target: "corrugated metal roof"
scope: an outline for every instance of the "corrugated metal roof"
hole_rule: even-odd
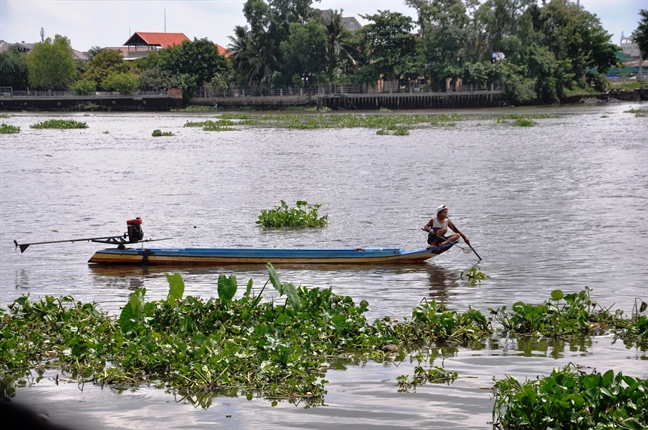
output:
[[[174,45],[179,45],[184,41],[190,41],[190,39],[182,33],[135,32],[124,44],[124,46],[140,46],[144,45],[149,46],[160,46],[164,48]]]

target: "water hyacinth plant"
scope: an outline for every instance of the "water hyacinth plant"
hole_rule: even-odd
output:
[[[170,132],[162,132],[161,130],[157,129],[156,129],[152,132],[152,136],[155,137],[170,136],[174,136],[174,133],[169,131]]]
[[[12,134],[19,133],[20,131],[20,127],[11,125],[9,124],[3,123],[1,124],[0,125],[0,134]]]
[[[89,127],[85,122],[78,122],[74,120],[64,120],[58,119],[56,120],[49,120],[38,123],[39,124],[30,125],[30,128],[39,129],[84,129]]]
[[[490,277],[484,273],[480,268],[476,267],[471,267],[464,275],[464,271],[460,273],[460,278],[465,277],[469,284],[473,286],[476,285],[482,281]]]
[[[580,292],[565,295],[562,290],[554,290],[551,295],[551,299],[539,305],[527,304],[520,302],[515,303],[509,313],[505,306],[496,310],[490,309],[495,321],[501,324],[506,332],[525,335],[539,335],[553,337],[565,337],[599,332],[608,328],[616,323],[614,315],[590,299],[590,288],[586,289]]]
[[[307,201],[300,200],[296,202],[296,207],[289,207],[284,200],[281,200],[281,204],[269,210],[262,210],[256,223],[265,227],[325,227],[328,223],[328,214],[321,217],[317,214],[321,204],[310,205]]]
[[[648,424],[648,386],[645,379],[635,378],[610,370],[602,374],[595,370],[588,374],[575,365],[570,364],[561,369],[554,369],[551,375],[522,383],[510,376],[497,381],[492,389],[495,399],[493,414],[494,428],[547,430],[560,428],[567,429],[645,429]]]
[[[268,282],[258,291],[249,280],[241,293],[235,276],[219,275],[217,297],[206,299],[184,295],[185,285],[180,274],[166,275],[169,286],[167,299],[148,301],[143,287],[133,292],[117,318],[104,314],[95,304],[77,302],[71,297],[54,298],[49,296],[33,303],[28,294],[17,299],[5,309],[0,308],[0,379],[10,393],[12,384],[19,384],[34,369],[59,369],[65,378],[106,386],[129,387],[149,385],[173,391],[192,404],[208,408],[216,395],[241,395],[251,398],[261,396],[276,402],[283,399],[313,405],[322,404],[326,389],[325,374],[332,364],[365,360],[403,360],[406,353],[416,354],[419,361],[412,376],[404,375],[397,378],[398,390],[409,391],[424,383],[452,383],[459,375],[436,366],[423,367],[421,351],[464,345],[490,338],[494,332],[491,320],[472,307],[463,313],[447,309],[443,303],[424,300],[413,309],[411,318],[398,323],[387,317],[369,324],[364,316],[369,306],[364,300],[357,304],[349,297],[334,294],[331,289],[308,288],[281,281],[274,267],[268,263]],[[263,302],[263,293],[269,283],[279,294],[279,299]],[[495,387],[501,390],[502,404],[515,401],[503,382]],[[639,379],[632,381],[624,376],[622,382],[633,386]]]

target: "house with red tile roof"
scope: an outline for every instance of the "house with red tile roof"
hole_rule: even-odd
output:
[[[219,54],[227,58],[232,55],[232,52],[226,48],[220,45],[215,43],[214,45],[215,45],[217,49]]]
[[[158,49],[165,48],[175,45],[179,45],[186,41],[191,41],[184,33],[147,32],[136,32],[122,45],[132,47],[146,47]]]
[[[145,57],[150,53],[175,45],[179,45],[186,41],[191,41],[188,37],[182,33],[148,32],[136,32],[122,45],[126,47],[126,50],[120,48],[126,60],[132,60]]]

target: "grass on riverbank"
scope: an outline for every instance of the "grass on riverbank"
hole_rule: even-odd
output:
[[[472,307],[463,313],[447,309],[443,303],[424,300],[413,309],[411,317],[398,322],[387,317],[369,324],[364,315],[368,308],[366,300],[356,304],[351,298],[334,294],[331,289],[307,288],[282,282],[272,266],[268,265],[269,280],[258,292],[249,281],[241,298],[234,299],[239,287],[235,276],[218,276],[218,297],[206,300],[184,295],[184,282],[179,275],[168,275],[169,293],[166,300],[146,301],[146,289],[135,290],[117,319],[105,314],[95,304],[78,302],[69,296],[58,298],[48,296],[34,303],[27,295],[19,298],[5,310],[0,308],[0,379],[24,374],[34,368],[56,368],[80,382],[119,386],[151,385],[175,390],[186,396],[202,396],[201,406],[208,407],[214,394],[241,394],[250,397],[260,394],[270,398],[321,404],[326,392],[325,370],[336,360],[405,360],[405,354],[435,345],[467,345],[489,339],[497,329],[492,322],[500,321],[505,329],[499,336],[519,335],[570,338],[612,330],[630,346],[648,348],[648,325],[643,301],[631,318],[624,318],[620,312],[612,313],[590,301],[588,291],[565,295],[559,290],[554,291],[550,300],[541,305],[514,304],[510,312],[503,308],[491,311],[495,317],[488,318]],[[452,382],[457,375],[437,368],[428,370],[416,370],[414,375],[398,379],[400,388],[405,390],[425,382]],[[280,300],[262,302],[262,294],[269,282],[279,293]]]

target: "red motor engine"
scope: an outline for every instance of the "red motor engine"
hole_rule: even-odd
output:
[[[127,220],[127,231],[128,239],[130,243],[136,243],[143,239],[144,235],[143,230],[141,226],[143,220],[139,217],[135,218],[136,219]]]

